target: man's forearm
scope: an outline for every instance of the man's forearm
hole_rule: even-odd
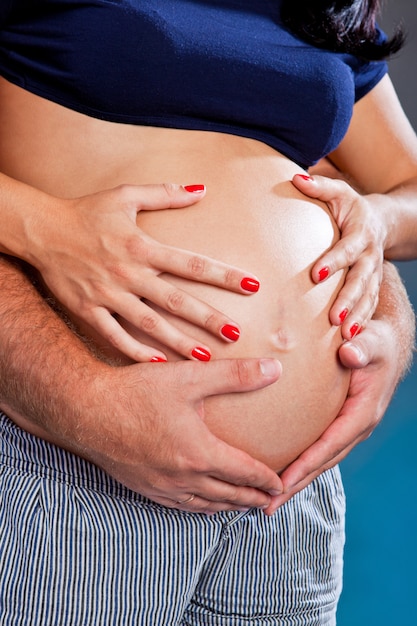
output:
[[[375,319],[382,319],[392,326],[392,334],[395,338],[398,350],[398,373],[399,379],[403,378],[408,372],[411,365],[415,348],[416,318],[405,288],[397,268],[389,262],[384,262],[384,270],[383,279],[380,290],[378,306],[374,316]]]
[[[99,369],[104,366],[94,359],[87,348],[40,296],[30,279],[23,273],[18,262],[0,255],[0,405],[6,412],[11,409],[29,419],[49,432],[61,435],[77,428],[77,421],[82,411],[81,400],[86,397],[87,390],[93,385],[95,368]]]

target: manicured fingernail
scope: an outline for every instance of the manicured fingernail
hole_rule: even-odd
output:
[[[221,329],[221,334],[226,338],[234,342],[238,340],[240,336],[240,331],[237,327],[230,324],[225,324]]]
[[[318,274],[319,276],[319,280],[320,282],[326,279],[329,275],[329,269],[326,265],[325,267],[321,268]]]
[[[150,362],[167,362],[167,359],[162,357],[156,356],[155,356],[150,359]]]
[[[254,293],[258,291],[260,286],[260,282],[255,279],[247,277],[243,278],[240,284],[242,289],[246,291]]]
[[[201,184],[196,184],[192,185],[188,185],[184,186],[184,188],[187,192],[192,193],[202,193],[205,189],[205,185]]]
[[[362,328],[361,327],[358,323],[355,323],[351,326],[350,331],[349,330],[352,339],[361,332]]]
[[[348,310],[346,307],[344,310],[343,309],[339,315],[339,318],[341,322],[344,322],[348,314]]]
[[[211,359],[211,355],[206,349],[199,347],[195,347],[192,351],[191,355],[195,358],[201,361],[208,361]]]
[[[311,176],[303,174],[299,174],[298,176],[300,176],[303,180],[307,181],[311,181],[314,179]]]

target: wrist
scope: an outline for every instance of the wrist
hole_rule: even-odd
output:
[[[395,220],[395,213],[393,211],[387,196],[380,194],[369,194],[366,196],[369,206],[369,211],[378,221],[377,231],[375,237],[381,244],[384,254],[391,247],[393,238],[395,238],[396,225]]]
[[[48,238],[47,229],[52,209],[58,200],[48,194],[29,185],[11,178],[0,173],[0,213],[2,220],[2,227],[0,233],[0,252],[19,258],[38,267],[42,253],[42,249],[46,249]]]

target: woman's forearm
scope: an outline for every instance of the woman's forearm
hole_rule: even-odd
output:
[[[417,177],[403,183],[385,194],[376,194],[368,196],[369,201],[373,204],[376,212],[384,212],[387,229],[387,234],[385,248],[385,258],[389,260],[408,260],[417,258]]]
[[[52,214],[53,198],[47,194],[33,187],[0,173],[0,216],[2,227],[0,231],[0,251],[33,263],[31,251],[37,245],[37,236],[41,231],[46,211],[52,220]]]

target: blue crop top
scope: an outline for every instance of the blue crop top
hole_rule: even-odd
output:
[[[335,149],[347,131],[354,103],[376,85],[388,69],[384,62],[363,62],[348,54],[337,54],[315,48],[288,32],[280,20],[280,0],[0,0],[0,74],[10,81],[36,94],[82,113],[110,121],[144,125],[217,131],[253,138],[264,142],[306,168]]]

